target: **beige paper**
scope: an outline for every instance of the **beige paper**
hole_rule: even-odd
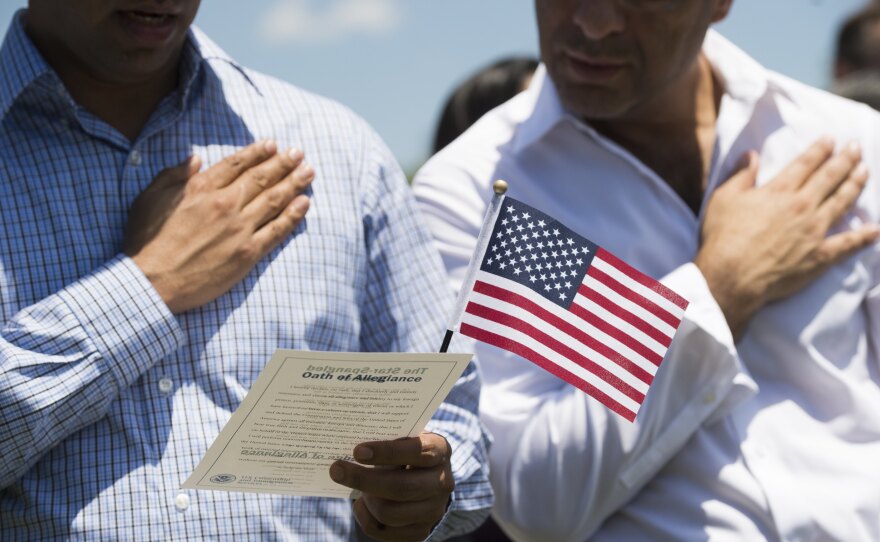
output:
[[[351,460],[352,449],[361,442],[419,435],[471,359],[471,354],[333,353],[277,350],[248,394],[182,488],[346,498],[351,497],[351,490],[332,481],[328,472],[330,464],[337,459]]]

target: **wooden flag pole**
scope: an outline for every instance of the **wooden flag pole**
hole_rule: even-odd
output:
[[[509,187],[508,183],[503,180],[496,180],[493,184],[494,195],[486,214],[480,233],[477,240],[477,245],[465,281],[462,283],[452,323],[446,331],[439,353],[446,353],[454,333],[452,328],[456,327],[455,323],[459,321],[464,311],[467,293],[472,289],[478,265],[482,259],[486,250],[493,226],[500,210],[501,202]]]

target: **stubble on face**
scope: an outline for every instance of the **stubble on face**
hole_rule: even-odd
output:
[[[67,75],[74,79],[86,79],[107,84],[135,84],[174,71],[190,25],[199,7],[200,0],[30,0],[25,22],[27,32],[47,59],[63,76]]]
[[[667,12],[641,12],[624,7],[616,0],[535,0],[542,59],[564,105],[571,111],[586,120],[636,119],[657,114],[675,100],[675,88],[687,84],[686,79],[697,76],[697,60],[702,43],[715,11],[713,3],[700,0],[681,0],[681,5]]]

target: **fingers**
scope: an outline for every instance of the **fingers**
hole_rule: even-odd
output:
[[[822,137],[811,145],[781,172],[779,176],[770,183],[778,188],[791,189],[795,189],[803,185],[832,155],[834,148],[834,143],[832,139],[827,137]]]
[[[851,170],[845,180],[841,182],[820,206],[820,216],[822,217],[827,228],[836,222],[846,214],[856,202],[867,183],[869,175],[867,167],[863,164],[859,164],[855,169]]]
[[[442,518],[442,514],[433,521],[429,521],[434,515],[422,516],[423,522],[399,525],[387,523],[375,517],[369,509],[363,498],[354,501],[353,508],[355,517],[365,534],[374,539],[391,542],[402,542],[421,541],[427,538],[436,523]]]
[[[277,146],[273,141],[265,140],[247,146],[228,156],[204,172],[205,188],[221,188],[229,185],[239,178],[246,172],[255,166],[264,162],[275,155],[277,151]]]
[[[370,495],[364,495],[359,499],[365,506],[372,517],[385,526],[400,527],[416,523],[425,523],[431,525],[442,519],[445,512],[448,495],[444,498],[434,498],[426,500],[411,502],[400,502],[383,499]]]
[[[310,206],[310,199],[304,195],[299,195],[276,217],[263,225],[255,232],[252,239],[260,258],[276,247],[285,239],[290,236],[303,219]]]
[[[426,468],[437,466],[449,461],[451,454],[451,447],[443,436],[432,433],[422,433],[416,437],[404,438],[391,441],[381,441],[362,443],[355,447],[353,455],[357,461],[364,464],[375,465],[397,466],[410,465],[415,467]]]
[[[808,197],[817,206],[835,193],[841,185],[851,177],[861,160],[861,149],[856,143],[849,143],[838,153],[831,157],[815,172],[804,186],[808,191]]]
[[[255,199],[264,194],[290,175],[303,161],[303,152],[294,148],[285,152],[276,154],[267,160],[251,168],[235,181],[233,186],[240,191],[241,203],[243,208]],[[279,212],[286,204],[285,202],[277,211]]]
[[[830,236],[823,241],[818,250],[820,260],[824,269],[846,258],[877,241],[880,237],[880,228],[876,225],[869,225],[858,229]]]
[[[441,495],[448,495],[455,488],[450,469],[441,466],[422,469],[390,469],[365,467],[357,464],[344,461],[336,461],[330,467],[330,476],[337,483],[379,498],[397,502],[421,501]]]
[[[244,214],[252,219],[258,228],[280,215],[291,203],[298,196],[304,193],[314,179],[315,173],[312,167],[302,162],[302,155],[301,151],[296,151],[298,157],[296,168],[280,182],[257,194],[251,202],[244,208]]]

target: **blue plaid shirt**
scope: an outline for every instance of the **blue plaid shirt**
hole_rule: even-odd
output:
[[[330,351],[437,351],[451,302],[443,270],[416,215],[409,190],[394,159],[368,126],[344,107],[237,65],[197,30],[192,30],[180,65],[180,87],[160,104],[139,137],[133,143],[76,103],[24,33],[21,12],[14,19],[0,52],[0,401],[0,539],[5,541],[67,538],[97,540],[346,540],[355,537],[350,502],[344,500],[185,490],[178,489],[239,404],[276,347]],[[274,138],[281,148],[299,146],[316,171],[310,212],[295,234],[227,294],[196,310],[174,317],[133,262],[119,252],[130,204],[159,172],[195,152],[209,165],[243,146],[261,138]],[[450,511],[431,537],[439,539],[472,527],[486,516],[492,499],[486,471],[486,438],[476,417],[479,383],[471,365],[428,427],[451,442],[456,486]]]

